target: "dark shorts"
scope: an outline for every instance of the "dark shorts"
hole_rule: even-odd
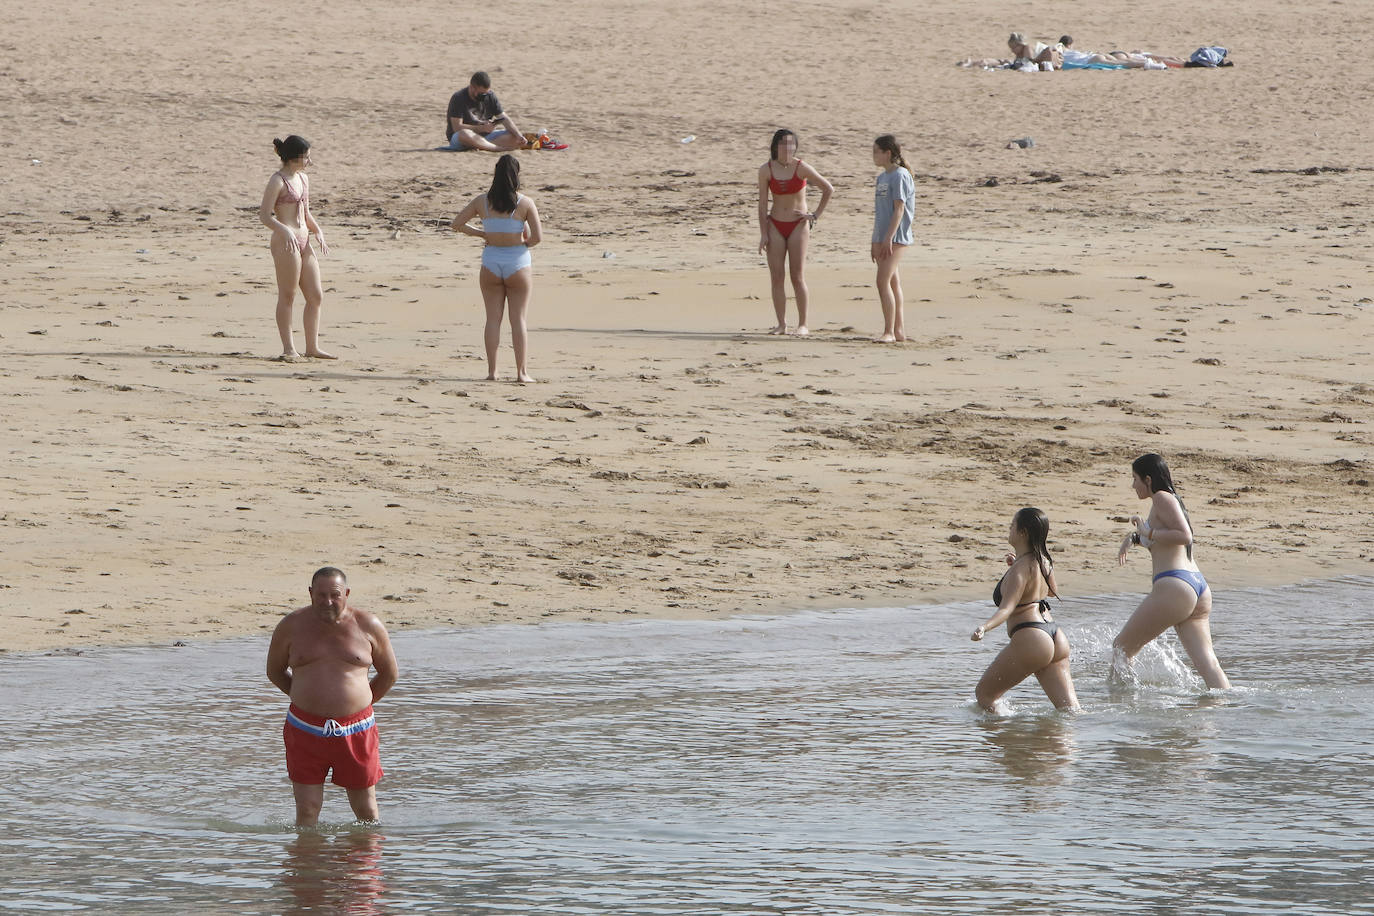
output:
[[[375,785],[383,775],[379,754],[378,732],[371,706],[343,720],[333,720],[306,712],[291,704],[283,729],[288,775],[292,782],[309,785],[321,785],[332,768],[332,783],[347,789],[360,789]]]

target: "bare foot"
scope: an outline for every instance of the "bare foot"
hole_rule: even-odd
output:
[[[518,375],[517,381],[523,384],[534,383],[536,380],[528,374],[522,373]]]
[[[486,376],[486,380],[490,381],[494,381],[498,380],[498,376],[495,372],[491,372]]]
[[[792,333],[796,336],[809,336],[809,329],[804,325],[799,325]]]
[[[293,362],[301,356],[300,352],[290,351],[273,358],[274,361],[287,362]]]
[[[774,327],[767,332],[770,335],[784,335],[788,333],[785,324]]]
[[[337,357],[322,350],[307,350],[305,355],[312,358],[321,359],[337,359]]]
[[[895,341],[899,342],[903,342],[907,340],[907,338],[904,332],[899,330],[894,333]]]
[[[885,333],[879,337],[874,338],[872,342],[879,343],[887,343],[896,342],[896,339],[894,335]]]

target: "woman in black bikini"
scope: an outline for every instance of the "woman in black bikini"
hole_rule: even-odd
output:
[[[761,232],[759,252],[766,252],[770,273],[772,297],[777,323],[769,333],[779,335],[788,333],[786,322],[786,273],[790,272],[798,313],[798,322],[793,334],[807,336],[809,293],[804,278],[804,265],[810,228],[824,211],[833,192],[833,186],[811,166],[796,157],[797,137],[790,129],[779,129],[772,137],[769,161],[760,167],[758,174],[759,201],[758,214]],[[806,189],[810,180],[821,188],[821,199],[814,213],[806,211]],[[769,206],[770,192],[772,196],[771,212]]]
[[[1050,618],[1048,596],[1059,597],[1047,545],[1049,521],[1041,509],[1024,508],[1015,513],[1007,539],[1016,553],[1007,555],[1008,569],[994,591],[993,599],[998,608],[995,614],[972,632],[971,640],[980,641],[988,631],[1006,622],[1010,640],[985,671],[976,688],[977,701],[985,710],[994,711],[1001,697],[1031,674],[1036,676],[1049,699],[1060,709],[1076,709],[1078,704],[1069,669],[1070,648],[1066,635]]]
[[[318,258],[308,242],[312,234],[318,240],[320,256],[329,253],[324,237],[309,208],[309,184],[305,169],[310,164],[308,140],[291,134],[284,140],[273,141],[283,167],[272,175],[264,192],[259,214],[261,222],[273,231],[270,246],[274,261],[278,290],[276,317],[282,348],[281,359],[292,359],[299,356],[294,344],[292,329],[292,312],[296,288],[300,287],[305,299],[303,318],[307,356],[322,359],[336,358],[320,348],[318,337],[323,293]]]

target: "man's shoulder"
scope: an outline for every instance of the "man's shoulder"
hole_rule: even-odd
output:
[[[365,609],[350,604],[349,608],[354,624],[360,629],[370,634],[385,633],[385,628],[380,618],[374,613]]]

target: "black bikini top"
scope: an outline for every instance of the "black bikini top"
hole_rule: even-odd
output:
[[[1051,607],[1047,598],[1036,601],[1023,603],[1016,606],[1018,608],[1033,606],[1038,605],[1042,618],[1051,611]],[[992,597],[994,605],[1000,607],[1002,597],[1001,586],[1007,573],[1004,573],[994,589]]]

